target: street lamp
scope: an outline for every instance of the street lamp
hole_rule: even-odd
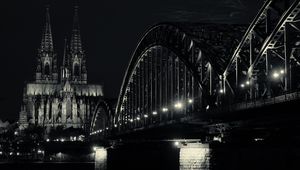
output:
[[[279,74],[279,73],[275,71],[272,76],[273,76],[274,79],[278,79],[280,75]]]
[[[164,107],[162,108],[162,112],[167,112],[168,110],[168,108]]]
[[[190,104],[193,103],[193,99],[188,99],[188,103]]]
[[[281,69],[280,72],[280,74],[284,74],[285,73],[284,69]]]
[[[180,102],[176,102],[178,103],[175,103],[174,107],[177,109],[181,109],[183,106],[184,105]]]
[[[153,111],[152,113],[153,115],[157,115],[157,111]]]
[[[179,142],[177,141],[175,141],[174,144],[175,146],[179,146]]]

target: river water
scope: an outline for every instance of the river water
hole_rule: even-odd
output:
[[[153,144],[156,146],[138,146],[136,147],[132,146],[115,149],[109,149],[102,154],[104,150],[100,150],[102,158],[98,160],[103,161],[103,156],[107,154],[107,161],[99,170],[105,167],[109,170],[126,169],[141,169],[154,170],[161,169],[172,170],[170,169],[179,170],[190,170],[194,169],[201,170],[273,170],[300,169],[300,147],[296,145],[286,145],[246,144],[197,144],[188,144],[184,146],[177,147],[173,145],[161,145]]]
[[[125,145],[107,149],[100,147],[97,148],[94,154],[95,158],[95,162],[54,162],[48,163],[42,162],[18,163],[14,162],[8,163],[0,162],[0,170],[10,169],[35,170],[67,170],[71,169],[94,170],[125,170],[129,169],[144,170],[156,170],[160,169],[165,170],[245,170],[272,170],[276,169],[280,170],[293,169],[300,169],[300,146],[293,144],[276,145],[256,144],[247,145],[235,144],[189,144],[180,146],[176,146],[171,143],[167,144],[149,143],[151,144],[139,145],[135,144]]]

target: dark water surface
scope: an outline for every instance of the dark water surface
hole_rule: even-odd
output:
[[[290,144],[274,145],[248,145],[226,144],[216,145],[200,144],[188,146],[176,147],[173,145],[161,145],[155,144],[144,146],[130,145],[117,148],[103,149],[99,150],[95,155],[96,162],[74,162],[70,163],[64,162],[55,162],[51,163],[47,162],[15,163],[0,163],[0,170],[10,170],[14,169],[21,170],[72,170],[76,169],[87,170],[95,170],[98,164],[98,170],[128,170],[126,169],[135,170],[189,170],[193,169],[202,170],[275,170],[300,169],[300,149],[299,145]]]
[[[20,163],[2,163],[4,162],[0,163],[0,170],[72,170],[76,169],[89,170],[94,170],[94,162],[86,163],[81,163],[83,162],[77,163],[73,163],[75,162],[70,163],[62,162],[53,162],[49,163],[41,162],[34,162],[28,163],[30,162]]]

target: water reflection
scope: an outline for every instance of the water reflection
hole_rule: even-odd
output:
[[[205,144],[187,144],[186,146],[182,146],[180,149],[179,158],[180,170],[195,170],[193,169],[200,170],[209,170],[210,168],[210,152],[209,145]]]

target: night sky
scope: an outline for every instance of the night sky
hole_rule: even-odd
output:
[[[146,30],[153,25],[160,22],[170,21],[174,21],[214,23],[232,23],[249,24],[256,14],[264,0],[118,0],[82,0],[79,4],[79,9],[81,33],[84,48],[87,56],[88,72],[88,78],[90,83],[99,83],[104,85],[104,93],[106,97],[113,98],[117,98],[123,77],[130,58],[139,40]],[[45,5],[50,3],[50,11],[53,37],[55,49],[58,55],[59,62],[61,64],[64,38],[69,37],[72,29],[73,10],[74,0],[55,0],[49,1],[35,0],[7,0],[1,1],[0,10],[0,72],[1,76],[0,91],[0,119],[5,120],[17,120],[20,109],[20,104],[22,100],[22,94],[24,83],[33,80],[35,71],[35,60],[41,39],[42,29],[45,19]]]

